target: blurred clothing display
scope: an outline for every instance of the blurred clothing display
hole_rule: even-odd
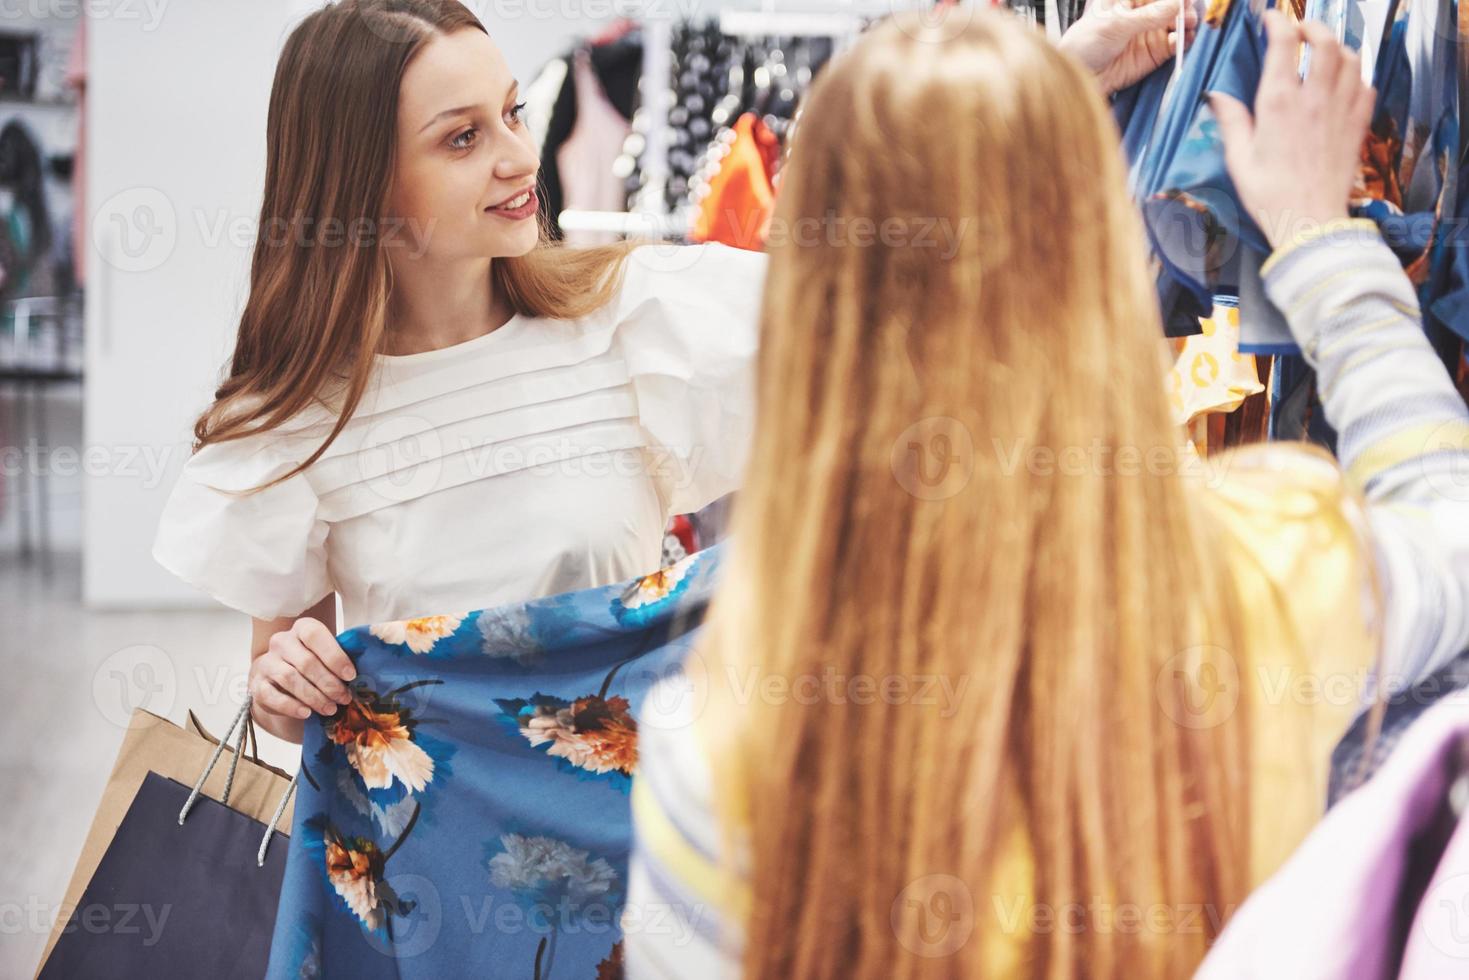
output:
[[[707,194],[700,205],[692,237],[698,241],[717,241],[744,249],[760,249],[764,247],[775,202],[774,176],[781,152],[780,141],[766,124],[753,113],[745,113],[736,122],[727,149],[721,156],[718,169],[710,181]]]
[[[609,100],[592,65],[591,54],[585,49],[578,49],[573,55],[571,75],[576,102],[576,114],[572,128],[555,152],[562,193],[561,207],[566,210],[621,210],[625,203],[624,183],[615,173],[614,166],[631,129],[628,121]],[[563,233],[567,243],[585,245],[608,243],[619,239],[615,233],[569,230]]]
[[[639,96],[638,89],[642,56],[640,31],[625,29],[573,48],[565,55],[548,62],[529,87],[526,95],[528,127],[536,139],[541,158],[540,191],[543,218],[553,239],[566,237],[559,223],[560,212],[569,208],[624,211],[626,194],[615,166],[623,151]],[[586,245],[608,240],[604,234],[578,233],[574,241]]]

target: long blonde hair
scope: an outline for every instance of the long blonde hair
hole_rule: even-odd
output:
[[[1246,707],[1227,724],[1187,726],[1202,643],[1245,655],[1240,603],[1187,496],[1162,383],[1161,329],[1137,216],[1127,194],[1117,133],[1091,77],[1009,15],[957,7],[938,24],[900,14],[871,31],[816,78],[797,126],[773,221],[759,358],[757,434],[732,530],[732,552],[697,660],[707,668],[710,700],[697,728],[719,774],[717,797],[731,865],[748,883],[744,976],[854,979],[993,976],[1014,940],[1030,937],[1019,973],[1040,977],[1183,976],[1197,964],[1223,911],[1243,898],[1249,870]],[[1085,909],[1166,906],[1178,918],[1197,905],[1197,928],[1106,927],[1094,914],[1070,929],[1073,902]],[[930,916],[959,908],[932,901],[950,878],[962,883],[975,932],[938,956]],[[925,678],[947,679],[952,696],[930,704],[922,703]],[[817,704],[796,696],[806,678],[832,678]],[[1016,899],[1024,926],[1003,921]]]
[[[387,251],[396,235],[385,206],[392,179],[399,88],[404,71],[429,39],[465,28],[486,31],[472,11],[457,0],[338,0],[311,13],[292,31],[279,57],[268,106],[266,184],[249,279],[249,291],[227,375],[194,425],[194,448],[275,429],[312,402],[329,403],[338,420],[322,444],[296,467],[257,489],[285,480],[315,462],[349,422],[366,389],[383,337],[391,282]],[[627,253],[637,241],[576,250],[550,241],[542,214],[540,244],[525,256],[495,258],[491,266],[492,288],[506,296],[516,314],[572,319],[602,307],[616,292]],[[334,248],[290,229],[360,229],[365,223],[373,235],[350,234]]]

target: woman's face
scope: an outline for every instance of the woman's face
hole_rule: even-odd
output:
[[[444,259],[524,255],[536,245],[538,236],[536,214],[521,216],[494,209],[535,185],[539,163],[536,147],[517,107],[518,86],[495,43],[480,30],[468,28],[429,40],[408,66],[401,82],[397,120],[395,174],[388,201],[389,216],[403,220],[405,237],[414,244],[413,253]],[[532,189],[531,206],[537,206]]]

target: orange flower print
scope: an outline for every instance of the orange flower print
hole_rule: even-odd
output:
[[[1400,214],[1403,204],[1403,194],[1396,168],[1401,155],[1402,145],[1395,122],[1390,116],[1384,115],[1375,120],[1360,149],[1358,171],[1351,196],[1352,203],[1360,205],[1372,200],[1382,201],[1390,205]]]
[[[632,608],[660,600],[667,596],[682,579],[686,569],[682,564],[674,564],[639,579],[624,597],[623,602],[625,607]]]
[[[396,777],[410,792],[421,792],[434,775],[434,760],[413,738],[413,720],[411,710],[399,704],[395,695],[407,688],[400,688],[382,697],[363,689],[354,690],[354,699],[324,724],[328,741],[344,747],[349,762],[369,789],[388,789]]]
[[[536,694],[529,699],[496,699],[506,724],[513,727],[533,746],[542,748],[563,767],[596,777],[608,778],[625,791],[630,789],[630,776],[637,760],[637,726],[625,697],[588,695],[569,702],[552,696]]]
[[[369,628],[372,635],[390,645],[406,645],[414,654],[425,654],[431,652],[439,639],[450,636],[457,630],[462,620],[459,615],[434,615],[418,618],[374,624]]]
[[[384,884],[382,854],[373,842],[360,838],[345,839],[334,837],[326,841],[326,864],[329,881],[352,910],[371,929],[375,930],[382,925],[384,914],[380,899],[381,889]]]
[[[637,760],[637,724],[631,713],[628,699],[608,693],[615,677],[628,659],[614,665],[604,679],[598,692],[568,701],[554,696],[535,693],[529,698],[494,699],[502,712],[502,721],[516,730],[533,746],[541,747],[558,760],[558,765],[597,777],[606,777],[625,793],[631,789],[630,777]]]
[[[702,553],[697,552],[677,562],[633,581],[619,597],[613,600],[611,607],[614,616],[621,624],[637,626],[656,617],[663,604],[672,600],[688,586],[691,580],[689,576],[690,571],[699,560]]]
[[[636,761],[637,732],[627,699],[619,696],[604,698],[588,695],[561,707],[543,701],[516,715],[522,732],[531,745],[545,746],[549,755],[567,760],[574,766],[598,774],[617,772],[630,775]]]
[[[596,980],[623,980],[624,975],[623,956],[623,944],[620,939],[611,949],[606,957],[597,964]]]
[[[385,879],[385,864],[406,839],[416,822],[418,815],[416,809],[403,832],[385,852],[375,842],[362,837],[345,835],[321,813],[306,822],[306,832],[309,838],[320,839],[327,877],[335,892],[355,915],[371,930],[375,931],[388,924],[388,914],[404,916],[416,906],[414,902],[401,899]]]

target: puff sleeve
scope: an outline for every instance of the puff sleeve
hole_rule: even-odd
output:
[[[297,462],[278,451],[268,433],[204,446],[188,459],[165,504],[151,552],[155,560],[178,577],[208,593],[223,604],[264,620],[301,613],[334,589],[327,570],[326,540],[330,524],[317,516],[317,497],[303,472],[268,489],[241,496],[225,492],[250,489],[291,470]]]
[[[694,512],[739,487],[753,435],[756,348],[767,254],[716,243],[683,246],[649,245],[635,249],[629,256],[617,309],[618,333],[638,403],[639,422],[651,440],[653,475],[669,515]]]

